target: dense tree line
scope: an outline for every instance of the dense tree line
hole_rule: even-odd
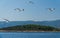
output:
[[[32,30],[35,31],[33,30],[40,31],[60,31],[60,29],[50,26],[46,26],[33,24],[28,24],[26,25],[19,25],[10,27],[0,28],[0,30],[17,30],[21,31],[26,30]]]

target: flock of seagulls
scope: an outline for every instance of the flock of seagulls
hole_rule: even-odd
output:
[[[14,10],[18,12],[21,12],[25,10],[26,9],[15,8]],[[55,11],[55,8],[48,8],[47,10],[51,12]],[[0,18],[1,19],[5,20],[8,24],[9,20],[8,19]],[[34,4],[34,2],[33,1],[29,1],[29,4]]]
[[[17,8],[13,9],[18,12],[24,11],[24,9]],[[33,1],[29,1],[29,4],[34,4],[34,2]]]
[[[13,9],[18,12],[24,11],[24,9],[17,8]],[[51,12],[55,11],[55,8],[48,8],[47,10]],[[34,2],[33,1],[29,1],[29,4],[34,4]]]

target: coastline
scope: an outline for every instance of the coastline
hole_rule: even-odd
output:
[[[60,31],[31,31],[27,30],[27,31],[26,30],[22,31],[18,30],[20,31],[12,30],[0,30],[0,32],[55,32],[60,32]]]

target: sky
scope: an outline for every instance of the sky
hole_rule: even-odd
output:
[[[9,20],[12,21],[24,21],[28,20],[39,21],[45,21],[49,20],[47,21],[54,20],[60,20],[60,0],[0,0],[0,18],[4,18]],[[24,9],[24,11],[18,12],[13,9],[17,9],[16,8]],[[48,8],[54,8],[56,9],[52,12],[48,11],[47,7]],[[28,2],[31,1],[33,2],[33,4]],[[0,19],[1,20],[2,20],[4,19]]]

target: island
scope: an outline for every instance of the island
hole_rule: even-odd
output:
[[[0,32],[60,32],[60,28],[55,27],[51,26],[40,25],[34,24],[28,24],[24,25],[20,25],[12,26],[8,27],[0,28]]]

